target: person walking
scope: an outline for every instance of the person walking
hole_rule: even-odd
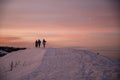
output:
[[[38,43],[37,41],[38,45],[39,48],[41,44],[41,43],[40,39],[38,39]]]
[[[46,40],[44,38],[42,42],[44,49],[46,45]]]

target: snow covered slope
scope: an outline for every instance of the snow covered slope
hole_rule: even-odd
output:
[[[0,59],[0,65],[1,63],[0,68],[0,78],[1,78],[0,80],[20,80],[18,79],[25,75],[32,72],[33,71],[40,65],[41,61],[46,50],[38,49],[27,49],[25,50],[24,50],[13,52],[1,58]],[[11,64],[13,61],[13,69],[11,72],[10,68],[11,70]]]
[[[57,48],[50,48],[42,49],[37,48],[33,49],[27,49],[23,51],[20,51],[14,52],[5,56],[0,59],[0,64],[1,64],[0,68],[1,78],[0,80],[119,80],[120,78],[120,68],[119,70],[120,63],[115,60],[113,60],[103,56],[95,54],[89,51],[83,50],[70,49],[66,49],[62,48],[63,49]],[[14,66],[12,70],[13,71],[10,71],[11,67],[10,68],[11,63],[12,61]]]

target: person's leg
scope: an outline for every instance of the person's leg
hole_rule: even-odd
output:
[[[38,47],[37,43],[36,46],[37,47]]]
[[[37,44],[35,44],[35,47],[37,47]]]
[[[45,49],[45,45],[44,43],[44,47]]]
[[[41,44],[40,42],[40,46],[41,48]]]

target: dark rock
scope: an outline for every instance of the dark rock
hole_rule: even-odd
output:
[[[4,56],[8,53],[15,51],[27,49],[25,48],[18,48],[12,47],[0,46],[0,57]],[[5,52],[6,52],[6,53],[5,54]]]

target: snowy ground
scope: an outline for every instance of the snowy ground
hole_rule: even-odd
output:
[[[119,80],[120,78],[120,71],[119,66],[120,68],[120,62],[111,59],[100,55],[95,54],[89,51],[83,50],[71,49],[63,48],[65,49],[55,48],[51,48],[43,49],[35,48],[33,49],[28,49],[20,51],[14,52],[5,56],[1,58],[0,59],[0,80]],[[10,66],[13,61],[13,69],[14,70],[10,71],[11,67]]]

